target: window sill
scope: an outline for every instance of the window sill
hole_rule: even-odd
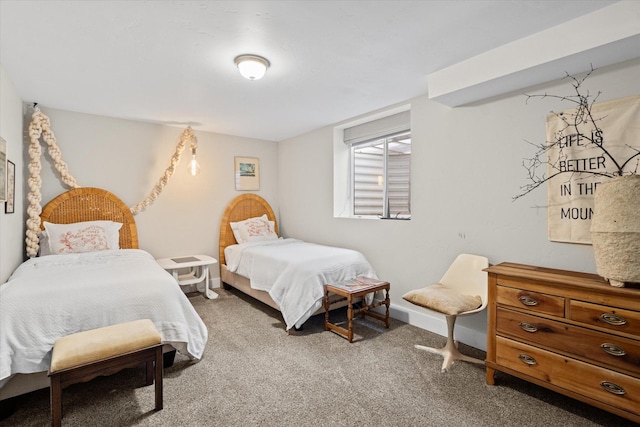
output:
[[[411,217],[401,217],[397,218],[393,217],[385,217],[385,218],[378,216],[334,216],[334,218],[350,219],[367,220],[393,220],[391,221],[398,220],[403,221],[407,220],[411,220]]]

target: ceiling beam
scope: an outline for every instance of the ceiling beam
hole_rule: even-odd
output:
[[[621,1],[591,13],[571,20],[563,24],[501,46],[428,75],[428,95],[430,99],[453,107],[467,104],[564,77],[565,73],[574,74],[640,57],[640,1]]]

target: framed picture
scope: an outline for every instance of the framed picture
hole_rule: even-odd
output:
[[[246,191],[249,190],[259,190],[260,186],[260,182],[259,159],[250,157],[235,157],[235,186],[236,190]]]
[[[15,209],[15,164],[12,162],[7,160],[7,198],[5,204],[5,213],[14,213]]]
[[[5,202],[7,199],[7,148],[6,141],[0,137],[0,202]]]

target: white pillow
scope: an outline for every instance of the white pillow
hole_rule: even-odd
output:
[[[267,215],[264,214],[260,217],[250,218],[246,220],[238,222],[231,222],[230,224],[235,238],[238,243],[243,243],[267,240],[277,240],[278,236],[275,232],[275,225],[274,221],[269,221]]]
[[[46,232],[46,230],[41,230],[38,235],[39,239],[39,245],[38,256],[44,256],[51,255],[48,236]]]
[[[240,222],[230,222],[230,226],[234,235],[235,239],[238,244],[244,243],[243,238],[239,229],[239,226]]]
[[[111,221],[88,221],[68,224],[56,224],[44,222],[45,231],[48,237],[50,253],[55,254],[77,253],[116,249],[119,249],[119,231],[123,224]]]

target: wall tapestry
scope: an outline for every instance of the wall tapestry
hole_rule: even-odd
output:
[[[610,101],[592,104],[591,109],[593,120],[585,119],[584,124],[574,127],[568,127],[563,117],[575,115],[576,110],[569,110],[547,116],[547,141],[553,146],[548,151],[547,176],[563,172],[557,179],[548,181],[548,236],[551,241],[591,244],[590,226],[593,213],[593,196],[598,185],[609,178],[598,174],[617,170],[612,159],[627,159],[640,150],[640,95]],[[635,161],[625,167],[626,172],[637,170],[639,164]],[[570,173],[584,171],[590,173]],[[605,155],[605,149],[611,156]]]

